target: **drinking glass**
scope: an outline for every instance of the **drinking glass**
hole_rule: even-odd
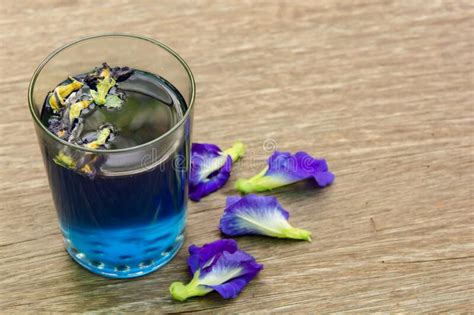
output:
[[[183,244],[188,198],[188,173],[190,162],[190,142],[195,91],[195,83],[190,68],[178,54],[159,41],[140,36],[120,34],[108,34],[81,39],[66,45],[53,52],[38,66],[31,80],[28,93],[29,107],[32,115],[63,237],[66,250],[77,263],[96,274],[114,278],[129,278],[145,275],[161,267],[173,258]],[[185,107],[179,121],[164,134],[147,143],[128,148],[108,150],[87,148],[64,141],[49,131],[41,121],[41,112],[47,93],[69,76],[87,72],[104,62],[116,66],[126,66],[159,75],[171,83],[185,100]],[[95,175],[85,174],[80,167],[82,160],[98,164]],[[53,162],[59,155],[66,156],[75,168],[65,167]]]

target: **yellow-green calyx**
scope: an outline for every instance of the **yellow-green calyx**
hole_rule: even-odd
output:
[[[76,118],[78,118],[80,115],[82,110],[88,107],[92,102],[93,101],[88,100],[84,100],[75,103],[71,105],[69,112],[69,119],[71,124]]]
[[[76,162],[68,155],[62,152],[59,152],[53,159],[54,162],[59,165],[63,166],[67,168],[74,169],[76,166]]]
[[[199,285],[199,276],[200,272],[198,269],[195,273],[191,282],[186,285],[181,282],[175,282],[171,284],[169,289],[172,296],[175,300],[180,301],[184,301],[191,297],[197,296],[201,296],[205,295],[213,290],[213,289],[203,285]]]
[[[72,92],[77,90],[83,86],[83,83],[78,81],[72,77],[68,77],[72,82],[68,84],[56,87],[54,91],[50,93],[49,100],[49,104],[54,111],[57,112],[59,111],[61,106],[64,105],[65,100]]]
[[[245,194],[256,192],[261,192],[269,190],[280,187],[289,183],[283,182],[277,178],[269,176],[264,176],[268,170],[268,165],[259,173],[253,177],[249,179],[240,179],[236,181],[235,188]]]
[[[239,158],[244,156],[246,149],[245,145],[242,142],[238,141],[239,142],[235,142],[232,147],[222,152],[225,154],[230,155],[233,162],[237,161]]]
[[[277,237],[282,238],[288,238],[292,239],[303,240],[311,242],[311,232],[307,231],[307,230],[291,227],[287,228],[286,228],[281,231],[281,235],[277,235]]]
[[[93,90],[90,91],[94,101],[97,105],[104,105],[106,102],[106,97],[111,87],[112,88],[116,83],[116,82],[110,75],[110,71],[105,71],[105,70],[101,72],[106,74],[105,75],[103,79],[99,80],[96,87],[97,91]]]
[[[70,169],[77,169],[75,168],[79,166],[78,165],[74,159],[70,156],[66,154],[63,152],[59,152],[53,159],[54,162],[59,165]],[[97,160],[97,157],[94,157],[94,158],[90,160],[88,164],[83,165],[79,170],[84,173],[87,174],[91,174],[95,171],[91,165]]]
[[[96,140],[89,143],[85,145],[87,148],[96,149],[105,144],[111,133],[111,129],[106,127],[106,128],[101,129],[98,133],[97,138]]]

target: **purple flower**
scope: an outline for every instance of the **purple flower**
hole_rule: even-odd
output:
[[[220,221],[220,229],[224,234],[232,236],[245,235],[263,235],[280,238],[287,238],[311,241],[311,233],[306,230],[295,228],[288,223],[289,213],[281,207],[276,197],[262,196],[251,194],[243,197],[233,196],[228,197],[226,203],[226,207]]]
[[[335,177],[329,170],[325,159],[316,159],[304,152],[298,152],[293,155],[288,152],[281,152],[275,151],[268,160],[268,166],[263,169],[259,174],[249,179],[241,179],[236,182],[236,188],[243,193],[260,192],[273,189],[307,179],[312,178],[321,188],[332,183]]]
[[[216,191],[225,185],[229,178],[233,162],[245,154],[245,146],[240,142],[236,142],[230,149],[223,151],[217,146],[213,144],[192,143],[191,167],[189,187],[189,196],[191,200],[198,201],[203,197],[211,193]]]
[[[259,264],[255,261],[254,257],[239,249],[235,240],[229,239],[225,240],[218,240],[200,247],[193,245],[189,247],[190,256],[188,260],[189,271],[193,277],[191,281],[186,285],[180,282],[173,282],[170,287],[170,292],[173,298],[179,301],[183,301],[191,297],[204,295],[214,290],[218,292],[224,299],[235,298],[246,285],[263,269],[263,265]]]

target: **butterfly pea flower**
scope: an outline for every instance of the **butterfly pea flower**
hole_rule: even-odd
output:
[[[94,178],[100,167],[105,162],[105,158],[103,155],[99,155],[92,153],[87,153],[79,155],[75,154],[71,154],[66,150],[62,150],[52,159],[56,164],[69,169],[74,170],[81,174],[88,176],[90,178]],[[105,124],[98,129],[98,130],[95,134],[93,133],[88,134],[78,141],[77,144],[92,149],[97,149],[108,146],[106,145],[115,138],[115,134],[114,127],[110,124]]]
[[[69,117],[70,125],[75,119],[79,118],[80,114],[81,114],[82,110],[88,108],[89,106],[92,102],[91,100],[85,100],[77,102],[73,104],[72,104],[69,110]]]
[[[132,75],[134,71],[128,67],[117,67],[111,68],[107,63],[103,63],[102,67],[96,69],[91,73],[86,76],[84,80],[90,88],[96,88],[90,92],[90,93],[97,105],[105,105],[110,108],[119,108],[123,100],[117,96],[113,98],[108,94],[111,89],[118,82],[124,81]]]
[[[231,239],[226,239],[222,240],[218,240],[200,247],[193,245],[189,247],[188,269],[193,279],[187,285],[180,282],[173,282],[170,287],[170,292],[173,298],[179,301],[183,301],[191,297],[205,295],[214,290],[218,292],[224,299],[235,298],[250,281],[263,269],[263,265],[257,263],[254,257],[238,248],[236,241]]]
[[[110,75],[116,82],[120,82],[125,80],[129,78],[133,74],[134,70],[128,67],[117,67],[111,68],[108,64],[104,62],[101,67],[97,68],[92,72],[87,75],[84,80],[86,84],[93,88],[94,88],[100,79]]]
[[[94,101],[97,105],[102,105],[106,104],[106,98],[109,91],[116,83],[116,81],[110,76],[110,72],[106,72],[107,74],[103,79],[99,79],[99,80],[96,86],[97,91],[95,90],[91,90],[91,95]]]
[[[203,197],[223,187],[228,180],[231,172],[233,162],[237,161],[245,152],[245,146],[240,142],[236,142],[232,147],[224,151],[214,144],[194,143],[192,145],[191,167],[189,189],[189,195],[191,200],[198,201]]]
[[[85,175],[91,179],[93,179],[96,175],[101,166],[105,161],[105,157],[102,155],[97,155],[89,153],[86,153],[80,160],[75,169],[80,173],[84,175]]]
[[[59,152],[53,159],[53,160],[56,164],[67,168],[72,169],[76,168],[76,163],[72,158],[72,157],[63,152]]]
[[[260,192],[277,188],[307,179],[313,179],[320,187],[324,187],[332,183],[335,177],[334,174],[329,171],[327,163],[324,159],[316,159],[304,152],[298,152],[293,155],[288,152],[281,152],[277,151],[272,154],[268,160],[268,165],[257,175],[249,179],[239,179],[236,183],[235,187],[242,193]]]
[[[48,119],[48,130],[62,139],[63,139],[67,136],[66,132],[66,128],[62,122],[61,117],[54,115]]]
[[[276,197],[266,196],[260,196],[251,194],[242,197],[236,196],[231,196],[227,198],[226,207],[220,221],[220,230],[225,234],[230,236],[251,235],[262,235],[280,238],[286,238],[311,241],[311,232],[291,226],[288,220],[289,214],[279,203]]]
[[[92,141],[85,144],[85,147],[88,148],[93,149],[97,149],[103,146],[108,142],[112,140],[113,140],[114,135],[112,126],[108,124],[104,125],[104,126],[100,127],[96,135],[96,139]]]
[[[107,63],[103,63],[103,66],[99,73],[99,76],[103,78],[105,78],[111,76],[111,70],[110,65],[109,67]]]
[[[105,160],[103,156],[99,155],[95,155],[87,153],[76,161],[69,155],[63,151],[60,151],[53,159],[54,163],[58,165],[69,169],[74,170],[81,174],[85,175],[92,179],[94,178],[97,173],[98,168],[102,165]]]
[[[112,77],[118,82],[119,82],[126,80],[133,74],[134,70],[128,67],[115,67],[111,69]]]
[[[60,106],[64,105],[65,101],[65,100],[72,92],[77,90],[83,86],[83,83],[77,80],[72,77],[68,77],[72,82],[65,85],[62,85],[55,88],[53,92],[50,93],[49,100],[49,104],[51,107],[55,112],[59,112],[60,108]]]

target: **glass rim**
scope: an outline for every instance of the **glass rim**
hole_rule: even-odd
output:
[[[194,105],[196,88],[194,77],[188,65],[180,55],[172,49],[160,41],[144,36],[134,34],[118,33],[107,33],[79,38],[60,47],[51,52],[38,66],[35,70],[29,84],[28,91],[28,105],[34,121],[46,134],[54,140],[66,146],[82,151],[93,153],[105,153],[109,154],[134,151],[141,149],[158,142],[174,133],[187,119]],[[136,146],[118,149],[113,149],[109,150],[105,149],[92,149],[73,144],[58,137],[51,132],[41,121],[34,109],[33,98],[33,92],[36,80],[38,76],[49,61],[62,51],[77,44],[92,39],[103,38],[106,37],[122,37],[132,39],[144,40],[156,45],[165,50],[180,62],[187,74],[191,82],[191,96],[189,104],[183,116],[175,125],[162,135],[150,141]]]

